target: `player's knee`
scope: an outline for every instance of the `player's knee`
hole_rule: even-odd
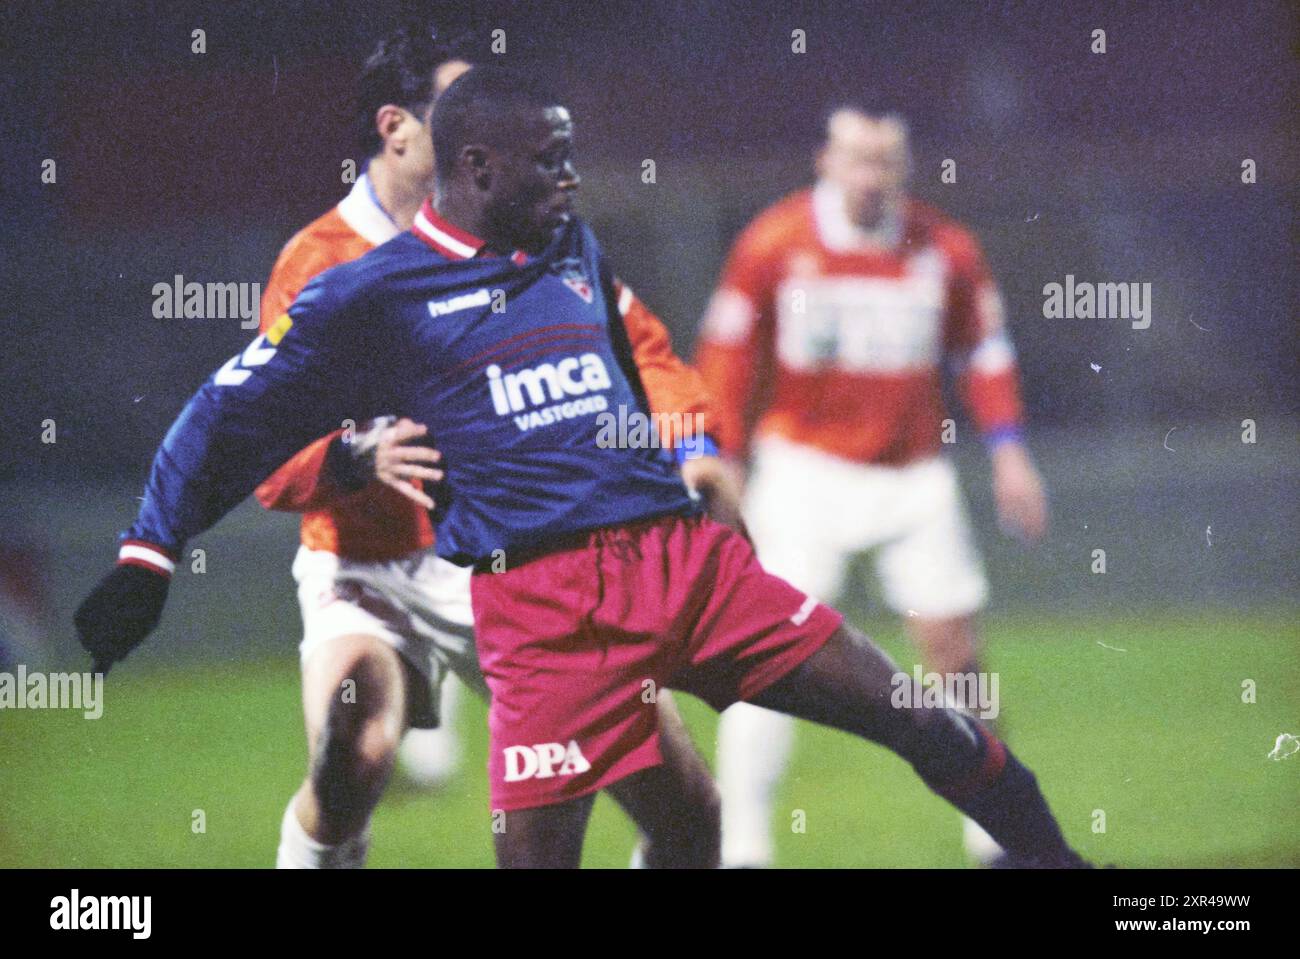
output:
[[[379,777],[393,763],[400,740],[400,728],[394,717],[383,711],[368,711],[357,708],[356,704],[339,702],[331,705],[319,763],[324,772],[367,783]]]
[[[400,715],[402,706],[401,675],[380,657],[361,655],[348,662],[338,689],[329,702],[322,732],[313,757],[311,778],[316,793],[327,813],[344,816],[373,804],[385,786],[393,768],[402,730]]]
[[[379,717],[370,720],[364,724],[354,745],[352,763],[354,774],[365,783],[381,785],[385,782],[394,764],[400,741],[400,731],[396,723],[388,721],[386,717]]]
[[[304,694],[309,703],[318,704],[322,712],[332,704],[356,705],[361,712],[373,711],[392,695],[394,687],[400,688],[403,676],[399,654],[378,637],[361,634],[338,636],[317,649],[305,665]]]

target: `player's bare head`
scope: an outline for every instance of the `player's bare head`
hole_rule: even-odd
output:
[[[891,208],[895,208],[901,199],[910,170],[910,153],[907,126],[901,117],[893,113],[873,113],[858,107],[844,105],[829,112],[826,127],[826,139],[817,159],[818,175],[838,186],[844,195],[848,216],[858,225],[869,229],[878,226]]]
[[[494,246],[538,250],[571,215],[572,194],[580,182],[572,161],[573,121],[562,100],[533,77],[497,66],[476,66],[456,80],[435,105],[432,118],[433,145],[437,161],[437,192],[439,201],[449,200],[462,214],[471,212],[484,239]]]
[[[359,76],[356,120],[357,130],[364,156],[371,159],[387,153],[412,176],[418,175],[422,167],[431,189],[432,171],[432,150],[427,126],[435,99],[469,68],[467,37],[441,39],[432,27],[401,28],[382,38],[366,61]]]

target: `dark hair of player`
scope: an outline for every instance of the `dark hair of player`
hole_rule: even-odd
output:
[[[376,129],[375,116],[380,107],[391,103],[421,117],[433,99],[434,72],[439,65],[454,59],[469,60],[469,36],[441,39],[432,27],[415,28],[405,26],[381,39],[365,62],[357,81],[356,131],[365,157],[373,157],[382,150],[383,141]]]
[[[522,113],[560,105],[563,101],[535,77],[507,68],[491,65],[474,67],[460,77],[443,92],[434,107],[431,123],[437,178],[443,182],[451,175],[463,147],[475,143],[504,147],[503,139],[517,130],[517,121]]]

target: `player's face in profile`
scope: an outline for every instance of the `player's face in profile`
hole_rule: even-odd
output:
[[[555,230],[569,220],[573,212],[572,196],[580,181],[572,160],[573,124],[567,108],[557,106],[548,108],[524,119],[516,147],[502,152],[497,193],[501,200],[501,220],[508,224],[515,246],[534,252],[544,247]]]
[[[857,225],[868,229],[877,227],[889,209],[901,199],[908,172],[908,150],[906,134],[901,124],[889,118],[873,118],[849,111],[842,111],[831,118],[826,146],[821,156],[819,166],[821,175],[838,186],[844,195],[848,217]]]

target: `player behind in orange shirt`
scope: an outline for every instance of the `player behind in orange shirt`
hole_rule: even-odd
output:
[[[450,711],[443,681],[450,670],[481,696],[489,695],[476,661],[469,590],[470,571],[435,556],[428,510],[433,504],[420,482],[440,480],[436,452],[420,443],[425,429],[405,420],[347,426],[307,447],[261,485],[257,497],[266,507],[303,512],[302,543],[293,567],[303,619],[303,695],[310,759],[309,773],[284,814],[277,863],[282,868],[360,867],[367,856],[369,818],[387,783],[403,733],[435,727]],[[428,124],[434,99],[470,66],[453,46],[405,30],[381,42],[361,73],[358,119],[369,164],[344,201],[292,237],[277,259],[262,300],[262,331],[270,330],[310,279],[332,266],[354,259],[410,228],[433,185],[434,159]],[[717,789],[665,694],[660,693],[665,765],[625,780],[612,793],[647,837],[642,857],[648,866],[715,866],[720,844]],[[706,401],[700,380],[673,355],[666,329],[626,286],[619,284],[619,304],[650,401],[656,409],[704,418]],[[724,501],[738,501],[738,488],[723,487],[729,476],[716,456],[683,462],[683,477]]]
[[[1005,328],[1000,296],[974,237],[960,225],[904,194],[910,162],[906,127],[899,118],[846,107],[830,114],[815,187],[794,193],[764,212],[745,229],[732,250],[704,320],[696,363],[718,405],[717,435],[724,454],[751,462],[743,513],[765,568],[828,603],[841,592],[852,556],[872,549],[886,602],[903,617],[927,669],[944,675],[979,673],[975,615],[986,599],[986,582],[966,518],[954,466],[940,451],[945,427],[940,375],[946,360],[959,370],[961,396],[992,457],[994,491],[1002,527],[1028,541],[1039,540],[1046,528],[1043,485],[1021,438],[1023,417],[1014,352]],[[719,730],[718,779],[723,797],[724,866],[769,865],[773,793],[791,751],[793,720],[742,702],[724,713]],[[997,857],[999,848],[974,822],[966,821],[967,850],[983,862]]]

